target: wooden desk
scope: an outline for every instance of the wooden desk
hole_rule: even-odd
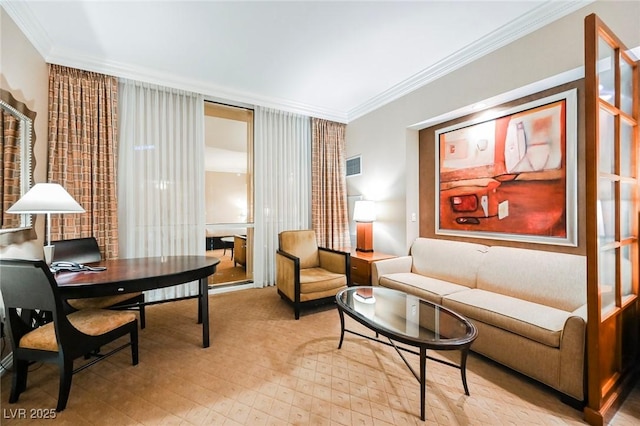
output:
[[[355,250],[351,250],[351,277],[352,285],[371,285],[371,264],[376,261],[385,259],[394,258],[395,256],[379,252],[364,252]]]
[[[171,300],[180,300],[190,298],[199,298],[198,321],[202,323],[203,333],[203,347],[209,347],[209,321],[208,288],[207,277],[215,273],[216,267],[220,261],[216,257],[196,256],[170,256],[160,257],[107,260],[90,264],[90,266],[104,266],[106,270],[98,272],[62,272],[55,275],[61,295],[64,299],[97,297],[157,289],[199,280],[199,295],[192,296]]]

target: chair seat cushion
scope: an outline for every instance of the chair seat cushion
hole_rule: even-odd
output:
[[[67,317],[71,324],[82,333],[93,336],[96,336],[104,334],[130,322],[135,321],[136,317],[134,313],[126,311],[114,311],[99,309],[85,309],[69,314]],[[18,346],[24,348],[58,352],[58,347],[57,340],[53,321],[26,334],[21,338]]]
[[[71,307],[77,310],[94,308],[95,309],[101,309],[108,308],[136,297],[140,296],[143,292],[138,292],[134,293],[128,293],[109,296],[88,298],[76,299],[68,299],[67,302]]]
[[[337,290],[347,285],[347,278],[345,274],[341,274],[328,271],[322,268],[308,268],[300,270],[300,287],[301,299],[303,299],[303,295],[308,295],[316,293],[325,293],[333,290]],[[313,297],[308,298],[313,300]]]

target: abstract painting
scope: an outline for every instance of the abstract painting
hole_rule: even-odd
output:
[[[490,115],[484,114],[479,118],[436,130],[436,186],[439,190],[436,199],[436,234],[566,245],[577,246],[576,192],[577,95],[574,89],[533,101]]]

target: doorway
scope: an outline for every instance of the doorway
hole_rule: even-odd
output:
[[[253,281],[253,110],[205,101],[205,192],[206,254],[221,259],[215,274],[209,278],[209,287],[221,287],[247,283]]]

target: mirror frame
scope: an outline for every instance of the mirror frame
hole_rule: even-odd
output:
[[[36,138],[34,126],[34,122],[37,114],[26,106],[23,102],[17,101],[9,91],[0,88],[0,108],[6,112],[16,117],[20,123],[19,127],[20,131],[20,157],[21,161],[20,182],[20,193],[22,197],[34,184],[33,177],[35,165],[34,146]],[[33,222],[31,214],[21,214],[20,229],[32,227]],[[0,228],[0,233],[14,230],[17,228]],[[5,168],[3,164],[2,170]],[[0,137],[5,137],[1,134]]]

